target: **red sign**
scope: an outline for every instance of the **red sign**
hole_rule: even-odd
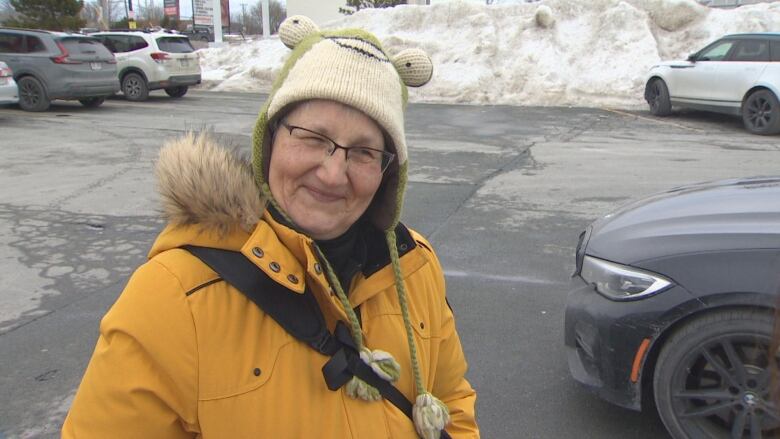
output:
[[[221,16],[222,26],[224,27],[228,27],[230,23],[230,21],[229,0],[221,0]]]
[[[172,17],[179,19],[179,0],[164,0],[164,12],[165,16]]]

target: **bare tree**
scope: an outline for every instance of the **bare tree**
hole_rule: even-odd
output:
[[[81,17],[85,20],[85,26],[95,28],[101,28],[102,14],[101,6],[98,1],[93,1],[85,3],[80,13]]]
[[[148,26],[158,26],[161,24],[164,14],[163,7],[154,0],[139,0],[139,12],[140,20],[145,21]]]
[[[286,6],[282,4],[279,0],[269,0],[269,21],[271,34],[277,33],[281,23],[286,17]],[[247,33],[254,34],[258,34],[262,33],[262,0],[260,0],[252,7],[249,16],[249,22],[247,28],[248,29]]]
[[[16,13],[14,9],[10,4],[9,0],[0,0],[0,23],[4,22],[15,17]]]

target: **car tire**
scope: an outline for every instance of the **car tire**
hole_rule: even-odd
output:
[[[123,93],[128,101],[143,101],[147,99],[149,91],[146,81],[139,73],[129,73],[123,77],[121,87]]]
[[[645,97],[650,107],[650,111],[653,115],[663,117],[671,114],[671,103],[667,85],[665,83],[662,79],[654,78],[648,82],[645,93]]]
[[[31,76],[26,76],[17,80],[19,99],[18,103],[21,109],[26,111],[37,112],[46,111],[50,106],[50,101],[42,84],[39,80]]]
[[[653,387],[658,414],[674,439],[691,439],[723,437],[742,437],[744,432],[750,437],[769,437],[764,433],[755,432],[768,424],[777,427],[776,409],[769,394],[772,362],[777,363],[768,354],[772,342],[773,318],[771,313],[745,309],[734,309],[714,312],[687,323],[673,334],[664,344],[655,367]]]
[[[745,128],[751,133],[761,135],[771,135],[780,133],[780,102],[771,90],[763,89],[751,93],[744,101],[742,107],[742,117]]]
[[[175,98],[180,98],[184,96],[187,92],[188,90],[188,86],[178,86],[176,87],[169,87],[164,89],[164,90],[170,97]]]
[[[104,103],[105,99],[105,97],[93,97],[91,98],[79,99],[79,102],[84,106],[88,108],[95,108],[100,106]]]

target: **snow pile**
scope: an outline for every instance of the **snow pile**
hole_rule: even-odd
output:
[[[327,24],[327,28],[358,27],[374,32],[391,54],[412,46],[425,50],[434,62],[434,74],[430,83],[418,89],[410,89],[410,101],[487,104],[538,105],[558,105],[629,108],[643,105],[642,96],[645,74],[651,66],[661,60],[683,58],[724,34],[741,32],[780,31],[780,3],[764,3],[732,9],[710,9],[690,0],[545,0],[538,3],[496,5],[456,2],[424,6],[402,6],[389,9],[369,9]],[[234,46],[200,51],[205,82],[215,90],[238,91],[268,91],[289,50],[276,38]]]

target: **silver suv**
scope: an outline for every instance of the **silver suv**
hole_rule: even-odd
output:
[[[4,62],[11,68],[19,90],[19,106],[25,111],[44,111],[48,109],[52,100],[58,99],[77,100],[87,107],[96,107],[102,104],[105,98],[119,91],[119,83],[117,79],[117,65],[114,56],[96,39],[82,35],[48,31],[6,28],[0,27],[0,61]]]
[[[648,75],[645,90],[645,96],[652,114],[659,116],[670,115],[674,106],[736,115],[742,117],[745,128],[753,134],[768,135],[780,133],[780,32],[765,32],[727,35],[692,54],[685,60],[663,62],[652,67]]]
[[[149,91],[163,88],[169,96],[176,98],[184,96],[189,86],[201,83],[201,73],[199,59],[187,36],[162,32],[126,31],[109,31],[90,34],[90,36],[98,39],[115,55],[118,63],[118,76],[121,83],[121,90],[127,99],[133,101],[142,101],[147,99]]]

